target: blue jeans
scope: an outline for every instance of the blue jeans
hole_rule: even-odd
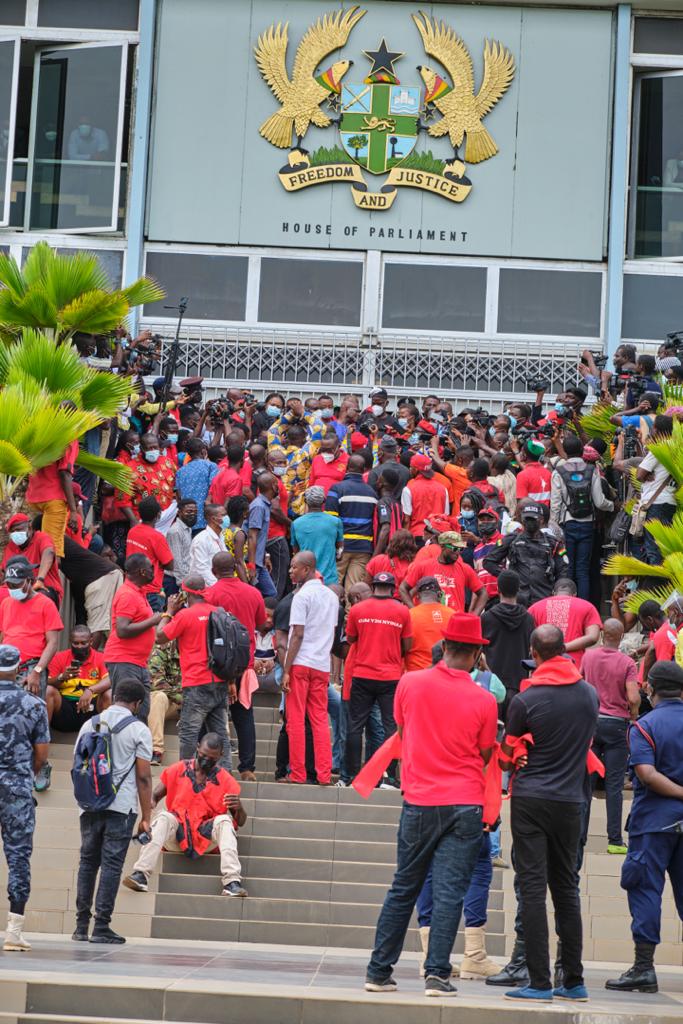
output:
[[[675,505],[662,503],[651,506],[648,510],[646,516],[646,522],[654,520],[657,520],[665,524],[671,524],[673,517],[677,510]],[[646,528],[643,532],[643,540],[645,551],[645,559],[649,565],[660,565],[662,562],[662,555],[654,539]]]
[[[492,858],[501,856],[501,825],[495,831],[490,832],[490,850]]]
[[[255,584],[264,598],[273,597],[277,597],[277,591],[269,572],[264,566],[256,566],[256,577]]]
[[[345,734],[342,723],[343,717],[341,695],[332,683],[328,684],[328,714],[331,722],[332,732],[332,767],[338,770],[343,763]]]
[[[397,868],[377,924],[374,949],[367,970],[368,979],[379,982],[391,977],[393,967],[399,959],[415,903],[431,866],[433,883],[433,907],[428,951],[425,966],[425,975],[449,979],[451,974],[450,957],[461,916],[464,897],[468,890],[482,841],[482,807],[476,805],[418,806],[406,802],[403,806],[397,839]]]
[[[470,884],[464,899],[464,917],[466,927],[481,927],[486,924],[488,898],[493,872],[491,861],[491,835],[484,831],[481,840],[481,845]],[[416,905],[419,927],[430,927],[433,914],[432,873],[430,868]]]
[[[77,884],[77,925],[82,930],[86,930],[90,921],[92,904],[99,870],[99,882],[95,904],[95,926],[102,929],[108,927],[111,920],[126,855],[128,851],[137,815],[133,812],[125,813],[104,810],[95,812],[85,811],[80,817],[81,848]]]
[[[607,817],[607,835],[609,844],[622,845],[623,783],[629,755],[627,741],[628,719],[600,716],[598,721],[593,742],[593,751],[605,765],[605,776],[604,781]],[[592,783],[596,783],[596,776],[592,775]]]
[[[588,521],[568,520],[563,525],[570,576],[576,584],[578,597],[585,600],[590,600],[590,570],[594,531],[594,524],[592,520]]]

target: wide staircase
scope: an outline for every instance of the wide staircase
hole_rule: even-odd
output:
[[[112,926],[126,936],[180,942],[185,951],[201,948],[201,943],[262,943],[333,950],[370,950],[378,914],[395,865],[396,828],[400,809],[400,793],[377,789],[366,802],[350,789],[280,784],[273,782],[275,747],[280,726],[274,697],[257,694],[255,705],[257,728],[257,782],[242,783],[242,796],[248,819],[237,840],[248,899],[222,897],[217,857],[211,854],[193,862],[180,855],[166,854],[145,895],[121,887]],[[79,840],[78,813],[73,799],[69,774],[74,737],[55,735],[49,758],[53,766],[52,789],[38,797],[32,889],[26,924],[28,931],[63,936],[73,932]],[[589,840],[581,883],[585,961],[629,962],[632,954],[626,898],[618,883],[622,858],[606,855],[604,800],[598,797],[593,802]],[[487,952],[501,958],[510,953],[515,909],[511,870],[494,869],[487,928]],[[675,911],[671,891],[667,889],[663,912],[663,941],[657,952],[657,963],[683,966],[682,926]],[[169,728],[164,764],[176,760],[179,747],[174,725]],[[508,806],[503,807],[503,849],[509,862]],[[420,949],[415,919],[405,944],[408,951]],[[129,871],[139,847],[133,842],[125,868]],[[0,882],[5,883],[5,859],[0,860]],[[462,934],[458,935],[456,953],[462,952]],[[72,1020],[66,1015],[39,1020]],[[30,1015],[15,1018],[29,1024]],[[0,973],[0,1004],[4,984]],[[0,1005],[0,1024],[6,1020]]]

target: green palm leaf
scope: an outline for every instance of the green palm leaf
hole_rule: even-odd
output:
[[[645,527],[655,540],[664,559],[683,551],[683,512],[679,512],[674,516],[672,524],[668,525],[654,519],[645,523]]]
[[[666,406],[683,406],[683,385],[677,385],[665,382],[664,381],[663,386],[664,402]]]
[[[60,310],[60,328],[70,333],[77,331],[94,334],[108,333],[124,321],[129,311],[128,303],[120,293],[105,293],[98,291],[92,291],[80,295]]]
[[[130,493],[132,489],[132,475],[130,469],[117,461],[103,458],[81,451],[76,461],[78,465],[100,477],[105,481],[125,493]]]
[[[48,243],[43,241],[38,243],[30,249],[25,261],[21,272],[25,283],[29,288],[43,284],[48,279],[57,257],[56,252],[50,247]]]
[[[645,600],[654,600],[661,605],[670,596],[674,589],[672,585],[666,585],[648,590],[640,590],[636,591],[628,597],[624,603],[624,609],[634,614],[638,614],[639,609]]]
[[[57,256],[50,273],[44,282],[43,287],[58,309],[62,310],[81,295],[92,292],[101,292],[108,295],[108,283],[107,278],[96,256],[78,252],[75,256],[63,257]]]
[[[37,330],[23,329],[21,340],[12,346],[6,353],[7,365],[6,381],[10,384],[23,381],[24,377],[31,377],[56,396],[59,392],[59,399],[70,396],[76,398],[85,382],[89,381],[96,371],[89,368],[82,363],[75,348],[69,345],[56,346],[47,336]]]
[[[30,419],[16,426],[13,438],[15,445],[29,457],[35,468],[41,468],[61,458],[67,446],[101,421],[94,413],[55,408],[49,404],[33,413]]]
[[[588,437],[600,437],[609,443],[613,440],[615,428],[609,419],[618,412],[617,406],[604,402],[598,402],[585,414],[581,417],[580,422],[582,428]]]
[[[664,466],[679,486],[683,484],[683,424],[674,419],[673,432],[671,436],[653,440],[648,446],[649,450],[663,467]]]
[[[612,555],[603,566],[603,574],[610,576],[654,576],[669,579],[669,572],[664,565],[652,566],[645,562],[631,556],[623,555]]]
[[[130,307],[148,304],[162,300],[165,296],[165,291],[156,281],[148,277],[142,277],[121,291]]]
[[[85,410],[96,411],[103,419],[112,417],[127,404],[131,389],[130,379],[124,376],[118,376],[110,373],[98,372],[81,388],[79,405]]]
[[[27,289],[20,268],[15,259],[7,255],[0,254],[0,283],[7,290],[13,293],[13,298],[21,298]]]
[[[10,441],[0,440],[0,474],[12,477],[22,477],[28,475],[33,469],[31,462]]]

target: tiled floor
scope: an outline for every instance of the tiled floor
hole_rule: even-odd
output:
[[[25,982],[34,993],[40,988],[75,983],[80,993],[97,984],[104,1000],[107,989],[125,1000],[123,989],[145,987],[149,994],[181,992],[198,1000],[204,992],[214,994],[224,989],[226,996],[239,992],[240,997],[277,997],[279,991],[289,999],[332,998],[365,1002],[390,1000],[398,1011],[400,1004],[424,1003],[421,982],[417,975],[417,957],[410,953],[399,963],[396,973],[400,991],[393,996],[374,996],[364,993],[362,987],[367,956],[362,951],[257,945],[194,943],[188,948],[181,943],[152,940],[129,940],[125,947],[109,947],[73,943],[67,939],[35,935],[33,951],[23,954],[0,953],[0,1000],[3,982]],[[619,972],[605,964],[591,966],[587,972],[592,1020],[599,1016],[607,1024],[609,1015],[619,1014],[620,1019],[683,1019],[683,972],[672,967],[659,970],[660,991],[656,996],[608,994],[603,987],[605,979]],[[478,982],[459,982],[458,1006],[510,1012],[517,1004],[504,1000],[502,992]],[[589,1007],[556,1003],[553,1007],[553,1020],[563,1005],[567,1020],[577,1020]],[[50,1000],[43,990],[40,1009],[46,1013]],[[203,1017],[199,1012],[197,1020],[213,1020],[212,1016]],[[154,1019],[166,1019],[163,1012]]]

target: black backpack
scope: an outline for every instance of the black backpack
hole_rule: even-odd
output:
[[[558,467],[558,471],[567,491],[566,509],[573,519],[581,520],[592,516],[594,509],[592,497],[592,480],[595,467],[587,464],[582,471],[576,470],[572,471],[565,466]]]
[[[249,663],[251,650],[250,637],[247,629],[237,618],[223,609],[219,607],[210,613],[207,625],[207,643],[209,666],[213,674],[222,680],[238,682]]]

